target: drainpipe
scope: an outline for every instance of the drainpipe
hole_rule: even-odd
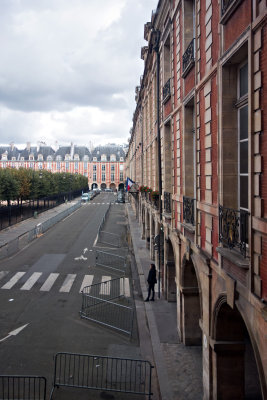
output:
[[[162,193],[162,180],[161,157],[161,148],[160,125],[160,55],[159,51],[160,35],[160,31],[156,29],[155,33],[156,37],[155,43],[153,48],[157,55],[157,132],[158,154],[158,176],[159,198],[159,203],[160,225],[160,229],[159,236],[161,239],[162,221],[162,199],[161,201]],[[158,254],[158,263],[159,267],[158,276],[158,296],[160,299],[160,294],[161,272],[161,254],[162,248],[161,250],[162,244],[159,239]]]

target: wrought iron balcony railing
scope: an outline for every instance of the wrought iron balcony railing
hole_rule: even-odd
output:
[[[167,192],[164,192],[164,211],[167,213],[171,213],[171,193]]]
[[[163,101],[164,101],[171,96],[171,79],[168,79],[168,80],[165,84],[163,88]]]
[[[195,225],[195,219],[194,215],[195,213],[194,211],[195,199],[185,196],[183,196],[183,218],[184,222],[194,225]]]
[[[221,16],[223,16],[229,8],[235,1],[236,0],[222,0],[221,5]]]
[[[229,208],[219,206],[219,241],[232,250],[234,247],[238,248],[243,256],[246,257],[246,249],[248,242],[248,219],[249,213],[244,210],[236,210]]]
[[[188,46],[184,54],[183,55],[183,74],[184,74],[194,65],[195,59],[195,39],[194,37]]]

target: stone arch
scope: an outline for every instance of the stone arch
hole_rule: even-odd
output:
[[[92,190],[95,189],[99,188],[98,187],[97,183],[93,183],[91,186]]]
[[[115,183],[111,183],[110,185],[110,189],[115,192],[116,191],[116,187]]]
[[[106,188],[106,184],[105,183],[101,183],[101,190],[105,190]]]
[[[212,337],[213,335],[212,348],[213,380],[213,391],[216,397],[224,400],[236,399],[241,400],[245,399],[262,400],[266,397],[266,384],[261,360],[256,342],[243,316],[236,305],[233,308],[228,305],[226,294],[222,294],[218,299],[215,305],[212,323]]]
[[[119,192],[120,190],[124,190],[124,183],[120,183],[118,187]]]
[[[182,261],[182,268],[180,282],[181,280],[180,288],[181,314],[180,329],[182,342],[186,345],[195,345],[197,346],[202,344],[202,331],[200,327],[200,322],[202,319],[202,305],[200,293],[201,293],[199,281],[196,269],[192,258],[187,259],[185,254]]]
[[[165,264],[165,296],[168,302],[176,302],[177,300],[177,293],[175,277],[176,277],[175,259],[175,255],[173,246],[171,240],[168,238],[165,244],[165,260],[164,258]]]

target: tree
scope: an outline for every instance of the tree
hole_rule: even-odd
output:
[[[5,169],[1,169],[0,172],[0,199],[2,200],[6,200],[8,204],[8,206],[10,205],[10,201],[13,200],[17,199],[19,197],[20,187],[18,180],[15,175],[15,171],[7,168]]]

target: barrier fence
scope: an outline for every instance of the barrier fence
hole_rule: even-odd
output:
[[[100,390],[133,394],[148,396],[150,400],[152,395],[151,388],[151,378],[153,366],[148,361],[131,359],[91,355],[84,354],[66,353],[56,353],[55,360],[53,386],[49,400],[52,400],[55,388],[64,387],[78,388]]]
[[[106,244],[117,248],[121,247],[121,236],[116,234],[100,230],[99,233],[98,239],[99,243]]]
[[[76,197],[80,196],[82,192],[82,189],[76,191],[57,194],[57,195],[47,197],[40,199],[36,199],[24,201],[20,204],[15,204],[8,206],[4,206],[0,207],[0,230],[4,229],[17,223],[34,216],[38,213],[38,214],[48,210],[62,204],[66,201],[70,201]]]
[[[82,291],[82,305],[80,313],[81,317],[92,321],[119,331],[123,333],[131,336],[133,331],[134,309],[133,304],[130,298],[126,298],[125,293],[125,277],[120,277],[85,287]]]
[[[46,400],[46,378],[37,376],[18,376],[4,375],[0,375],[0,396],[1,400]]]
[[[126,259],[125,257],[110,253],[102,251],[96,250],[95,253],[95,265],[98,266],[111,269],[119,272],[125,274],[126,270]]]

